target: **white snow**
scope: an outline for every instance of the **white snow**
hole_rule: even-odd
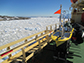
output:
[[[19,20],[5,21],[1,21],[0,24],[0,40],[1,38],[0,43],[1,43],[0,46],[4,45],[8,43],[22,38],[36,33],[41,31],[45,30],[47,25],[54,24],[59,22],[58,19],[59,18],[32,18],[28,20]]]
[[[6,44],[17,40],[28,36],[36,33],[41,31],[45,30],[47,25],[56,24],[54,23],[59,23],[59,19],[57,18],[32,18],[28,20],[18,20],[4,21],[0,21],[0,46],[5,45]],[[0,52],[1,53],[6,49],[2,50]],[[15,46],[14,44],[13,48]],[[2,58],[1,61],[3,61]],[[4,59],[6,59],[5,57]]]

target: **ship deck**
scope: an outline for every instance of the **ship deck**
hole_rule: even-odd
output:
[[[53,57],[54,53],[53,49],[54,51],[53,45],[48,44],[41,52],[37,54],[27,62],[30,63],[65,63],[65,61],[61,60],[54,60]],[[71,42],[71,46],[69,50],[70,53],[67,55],[67,63],[84,63],[84,41],[83,39],[83,43],[77,44],[77,45]]]

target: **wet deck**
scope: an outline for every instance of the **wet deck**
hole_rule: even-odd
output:
[[[53,52],[53,46],[51,45],[47,45],[42,51],[34,56],[35,57],[31,59],[27,62],[30,63],[65,63],[65,61],[60,60],[56,60],[56,62],[53,58],[54,53]],[[67,63],[84,63],[84,41],[83,43],[75,45],[74,43],[71,43],[71,46],[69,50],[70,54],[67,55]]]
[[[71,46],[69,50],[69,51],[72,53],[67,56],[71,57],[66,59],[70,61],[73,63],[84,63],[84,41],[83,43],[76,45],[73,43],[72,42]]]

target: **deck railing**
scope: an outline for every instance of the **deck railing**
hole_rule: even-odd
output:
[[[52,41],[50,40],[52,40],[50,36],[52,32],[53,33],[54,32],[53,27],[53,25],[55,30],[57,27],[57,25],[55,24],[52,25],[46,26],[46,30],[43,31],[32,35],[18,40],[7,44],[0,47],[0,50],[2,50],[6,48],[5,52],[1,53],[0,55],[0,59],[4,58],[4,57],[8,56],[8,59],[5,60],[1,63],[9,63],[13,61],[16,62],[16,61],[20,61],[26,63],[27,63],[27,62],[30,58],[34,56],[34,54],[38,52],[42,49],[50,42]],[[24,43],[13,48],[10,47],[14,45],[15,45],[15,44],[23,42],[24,40]],[[19,50],[20,50],[17,54],[13,55],[11,54],[18,51]],[[32,40],[28,41],[28,39],[32,38],[33,36],[34,38]]]

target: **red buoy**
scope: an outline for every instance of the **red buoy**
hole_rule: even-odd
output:
[[[78,1],[76,0],[71,0],[71,3],[76,3]]]

